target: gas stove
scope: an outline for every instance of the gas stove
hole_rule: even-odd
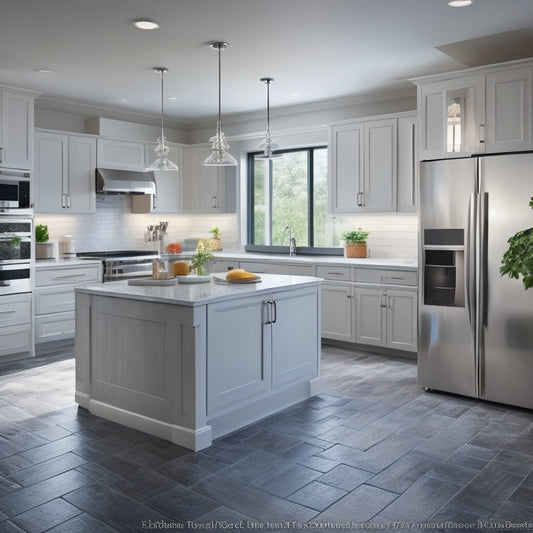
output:
[[[149,250],[113,250],[108,251],[80,252],[76,254],[78,259],[89,259],[102,261],[103,267],[103,282],[116,281],[116,280],[125,279],[148,277],[152,276],[152,262],[158,258],[158,252]]]

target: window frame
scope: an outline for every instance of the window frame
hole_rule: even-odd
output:
[[[316,145],[276,150],[275,154],[280,154],[300,152],[307,152],[307,188],[308,192],[307,211],[307,218],[309,241],[309,246],[296,246],[296,254],[313,255],[343,255],[343,247],[326,247],[314,246],[314,150],[328,149],[326,144]],[[244,247],[246,251],[265,253],[289,253],[289,246],[258,244],[253,243],[255,218],[254,211],[254,170],[255,156],[261,154],[261,150],[247,153],[247,222],[246,227],[247,235],[246,243]],[[273,166],[269,159],[268,170],[268,186],[269,204],[272,205],[272,178]],[[272,218],[269,213],[268,222],[271,234]]]

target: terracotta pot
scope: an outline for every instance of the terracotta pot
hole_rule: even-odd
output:
[[[346,244],[344,249],[345,257],[350,258],[367,258],[367,247],[366,243],[356,243],[354,244]]]

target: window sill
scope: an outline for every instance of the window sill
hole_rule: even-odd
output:
[[[318,256],[322,255],[333,256],[344,256],[344,251],[342,247],[296,247],[296,255],[314,255]],[[245,245],[244,250],[248,252],[271,254],[289,255],[289,246],[279,246],[257,245]]]

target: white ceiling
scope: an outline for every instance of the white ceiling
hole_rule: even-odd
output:
[[[165,78],[165,93],[178,99],[165,101],[165,118],[187,122],[217,115],[217,53],[206,44],[214,40],[228,41],[229,46],[222,54],[222,114],[237,113],[265,109],[265,86],[258,80],[268,75],[275,79],[271,87],[271,107],[277,107],[351,96],[363,97],[412,87],[407,78],[463,68],[462,64],[434,47],[533,26],[533,0],[475,0],[472,6],[461,8],[448,7],[447,0],[0,0],[0,82],[40,91],[44,100],[57,100],[132,113],[158,115],[160,111],[160,80],[151,67],[162,65],[170,69]],[[145,16],[161,24],[158,30],[144,31],[132,27],[132,21]],[[52,69],[49,74],[34,72],[36,68]]]

